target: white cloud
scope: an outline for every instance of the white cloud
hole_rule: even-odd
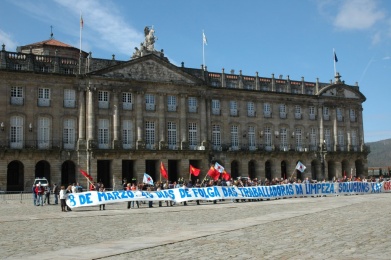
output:
[[[380,21],[385,18],[385,12],[380,10],[378,6],[376,1],[372,0],[345,0],[340,7],[334,21],[334,26],[341,29],[348,29],[359,30],[371,28],[376,22]]]
[[[78,47],[79,34],[79,27],[80,13],[82,12],[84,22],[83,37],[83,50],[89,52],[89,51],[96,52],[101,50],[122,55],[131,56],[135,47],[139,45],[144,39],[143,28],[139,30],[134,29],[125,19],[121,9],[116,5],[116,2],[112,2],[100,0],[54,0],[50,1],[42,0],[37,0],[33,1],[14,1],[10,2],[28,15],[36,19],[49,24],[54,24],[54,37],[56,37],[56,32],[62,32],[72,37],[66,41]],[[95,49],[87,49],[92,45]]]
[[[10,34],[8,34],[0,29],[0,45],[5,44],[5,49],[12,52],[16,51],[17,43],[18,42],[15,42]]]
[[[143,39],[143,33],[138,31],[128,24],[124,19],[117,7],[112,5],[108,2],[92,0],[78,1],[80,0],[55,0],[55,2],[66,8],[75,15],[80,15],[81,10],[84,22],[84,31],[89,32],[89,39],[83,38],[89,41],[93,41],[95,45],[107,51],[116,52],[127,55],[130,57],[133,52],[133,48],[138,45]]]

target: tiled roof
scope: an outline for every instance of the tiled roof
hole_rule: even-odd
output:
[[[69,45],[54,39],[51,39],[47,40],[31,44],[25,45],[28,46],[32,46],[43,45],[47,45],[61,47],[65,47],[74,48],[73,46]]]

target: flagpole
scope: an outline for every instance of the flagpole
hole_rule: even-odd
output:
[[[336,58],[335,50],[333,47],[333,54],[334,68],[334,76],[336,76],[336,59],[335,56]]]
[[[81,74],[81,68],[82,52],[82,35],[83,23],[82,12],[80,12],[80,46],[79,61],[79,74]]]
[[[203,50],[203,68],[205,71],[205,60],[204,51],[205,41],[205,37],[204,30],[201,32],[203,32],[202,36]]]

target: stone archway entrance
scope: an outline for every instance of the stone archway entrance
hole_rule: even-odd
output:
[[[50,168],[50,164],[46,161],[42,160],[37,163],[35,167],[35,178],[41,178],[43,177],[47,179],[49,184],[51,183],[51,177]]]
[[[24,165],[19,161],[13,161],[8,164],[7,171],[7,185],[6,190],[9,191],[24,191]]]

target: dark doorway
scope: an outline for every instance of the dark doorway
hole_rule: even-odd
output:
[[[283,161],[281,163],[281,178],[286,179],[287,179],[287,168],[286,163],[287,162]]]
[[[111,188],[111,182],[110,178],[111,172],[110,168],[111,162],[110,160],[98,160],[97,163],[97,182],[103,183],[105,188]]]
[[[146,173],[151,176],[154,182],[155,182],[159,179],[157,175],[157,167],[158,161],[156,160],[146,160],[145,163],[145,173]],[[159,173],[160,175],[160,172]]]
[[[168,160],[168,170],[167,168],[168,174],[168,178],[170,181],[174,181],[178,180],[179,174],[179,166],[178,168],[179,161],[177,160]],[[184,180],[188,181],[188,178],[185,174],[184,179]],[[162,181],[165,181],[164,177],[163,179],[162,177]]]
[[[233,180],[237,180],[238,177],[248,177],[246,176],[239,176],[239,166],[237,161],[232,161],[231,166],[231,177]]]
[[[265,164],[265,176],[268,180],[270,182],[272,178],[271,163],[270,161],[266,161]]]
[[[49,184],[50,182],[51,184],[50,173],[50,165],[47,161],[43,161],[43,160],[37,163],[35,167],[35,178],[41,178],[43,177],[47,179]]]
[[[311,164],[311,179],[313,180],[317,180],[317,166],[316,168],[317,164],[316,161],[312,161]]]
[[[250,162],[249,160],[248,167],[248,174],[249,176],[252,180],[256,178],[255,163],[255,161],[251,160]]]
[[[353,171],[353,176],[357,177],[361,177],[365,176],[364,171],[364,165],[362,160],[356,160],[355,163],[355,171]]]
[[[24,167],[22,163],[18,161],[13,161],[8,164],[7,171],[7,185],[6,190],[9,191],[24,191]]]
[[[76,182],[75,173],[75,164],[71,161],[66,161],[62,164],[61,175],[61,185],[68,186],[68,185]]]
[[[122,180],[123,182],[126,178],[126,183],[136,183],[137,185],[137,177],[134,173],[134,160],[122,160]]]

